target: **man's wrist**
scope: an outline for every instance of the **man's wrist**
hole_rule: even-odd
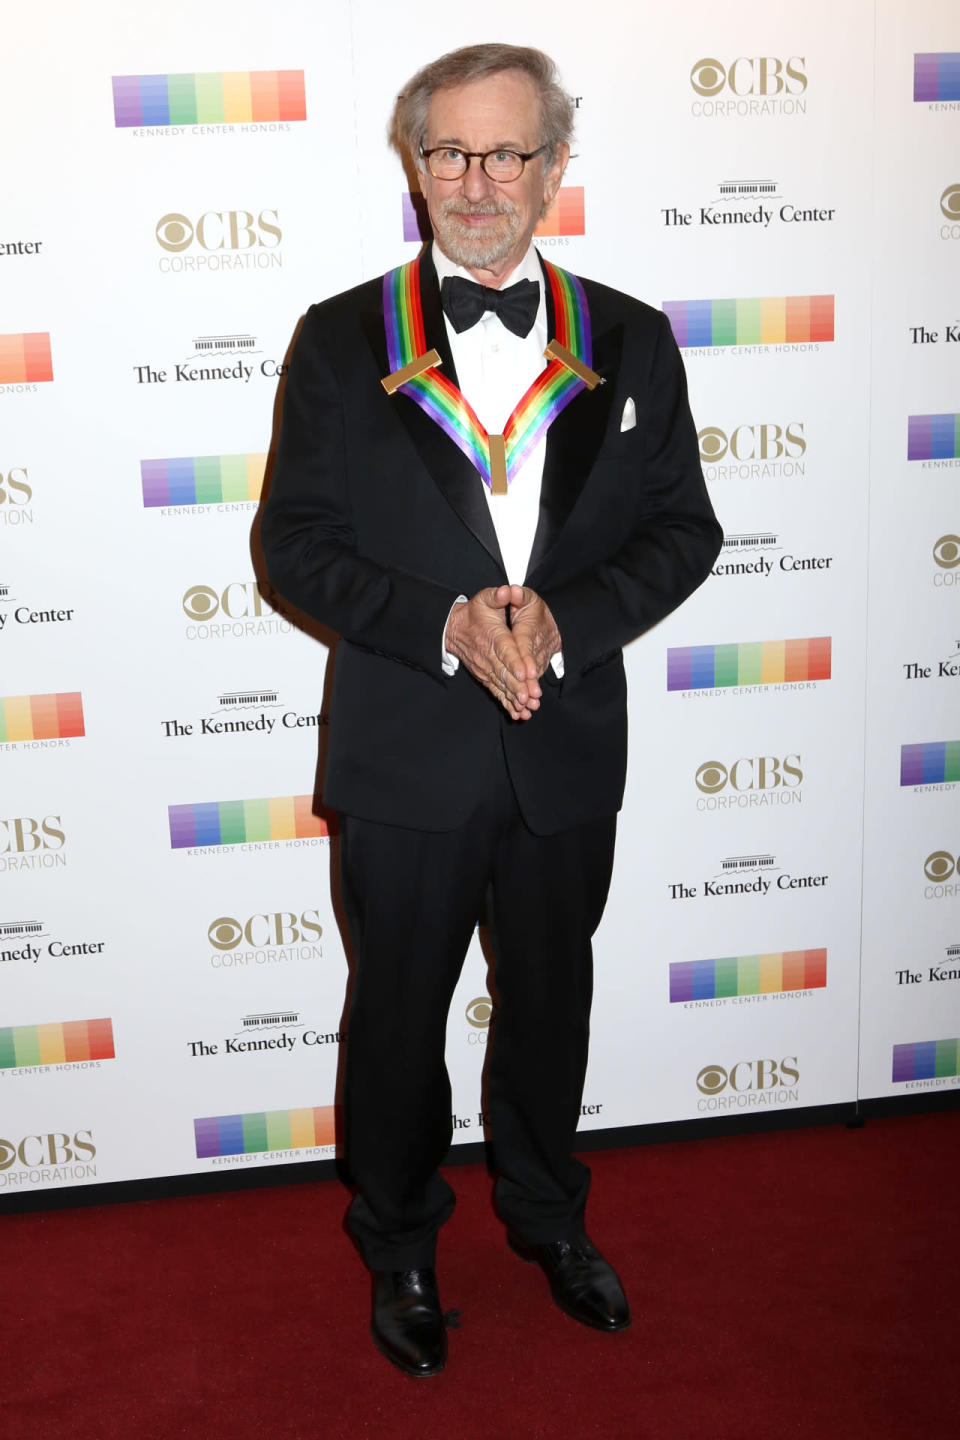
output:
[[[445,624],[441,644],[441,664],[444,675],[453,676],[459,668],[459,659],[447,649],[447,632],[451,618],[458,606],[468,603],[468,596],[460,594],[454,602],[449,612]]]

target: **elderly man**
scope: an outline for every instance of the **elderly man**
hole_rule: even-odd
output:
[[[455,1200],[438,1169],[451,1139],[451,1092],[443,1057],[448,1007],[477,918],[485,911],[496,960],[486,1089],[498,1209],[513,1249],[545,1270],[555,1302],[577,1321],[612,1332],[629,1325],[629,1308],[616,1273],[586,1237],[584,1216],[590,1171],[572,1154],[586,1066],[592,982],[591,940],[605,905],[626,766],[626,698],[621,646],[660,621],[705,579],[721,539],[703,483],[679,354],[664,316],[636,300],[548,265],[530,243],[537,222],[556,196],[569,155],[573,106],[541,51],[491,44],[460,49],[423,68],[405,87],[394,110],[394,136],[414,162],[436,237],[416,261],[309,309],[290,364],[275,473],[261,533],[271,580],[283,596],[339,633],[324,800],[341,813],[342,894],[355,960],[343,1096],[347,1162],[357,1188],[348,1224],[373,1275],[373,1340],[407,1374],[434,1375],[445,1365],[447,1336],[434,1271],[437,1234]]]

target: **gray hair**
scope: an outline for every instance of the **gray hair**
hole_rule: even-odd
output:
[[[408,151],[416,167],[421,168],[419,151],[426,138],[429,104],[436,91],[464,85],[506,71],[517,71],[527,76],[536,88],[540,99],[541,121],[540,141],[546,148],[546,164],[553,162],[559,143],[570,143],[573,133],[574,101],[559,83],[557,68],[552,59],[540,50],[496,43],[464,47],[448,53],[420,69],[409,81],[397,97],[390,128],[390,140],[401,153]]]

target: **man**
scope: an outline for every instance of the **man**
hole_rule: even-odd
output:
[[[446,1334],[434,1270],[437,1231],[453,1209],[453,1193],[437,1171],[451,1138],[451,1093],[443,1056],[447,1010],[475,924],[484,906],[497,963],[485,1092],[499,1211],[514,1249],[544,1268],[557,1304],[580,1322],[614,1332],[629,1324],[629,1308],[616,1273],[587,1239],[583,1219],[590,1171],[572,1155],[586,1065],[592,978],[591,939],[605,904],[626,764],[626,699],[621,646],[660,620],[704,580],[721,537],[706,495],[679,356],[665,317],[636,300],[542,264],[530,242],[538,219],[556,196],[569,154],[573,109],[550,60],[536,50],[489,44],[456,51],[419,71],[396,102],[394,136],[413,158],[436,238],[416,262],[309,309],[290,366],[275,473],[261,534],[273,585],[294,604],[339,632],[324,801],[341,812],[342,893],[356,960],[343,1093],[348,1167],[357,1187],[348,1224],[373,1274],[373,1339],[390,1360],[411,1375],[437,1374],[446,1359]]]

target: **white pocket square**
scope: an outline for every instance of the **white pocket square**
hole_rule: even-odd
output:
[[[632,398],[628,397],[625,403],[621,419],[620,427],[620,431],[624,432],[636,427],[637,421],[635,404]]]

